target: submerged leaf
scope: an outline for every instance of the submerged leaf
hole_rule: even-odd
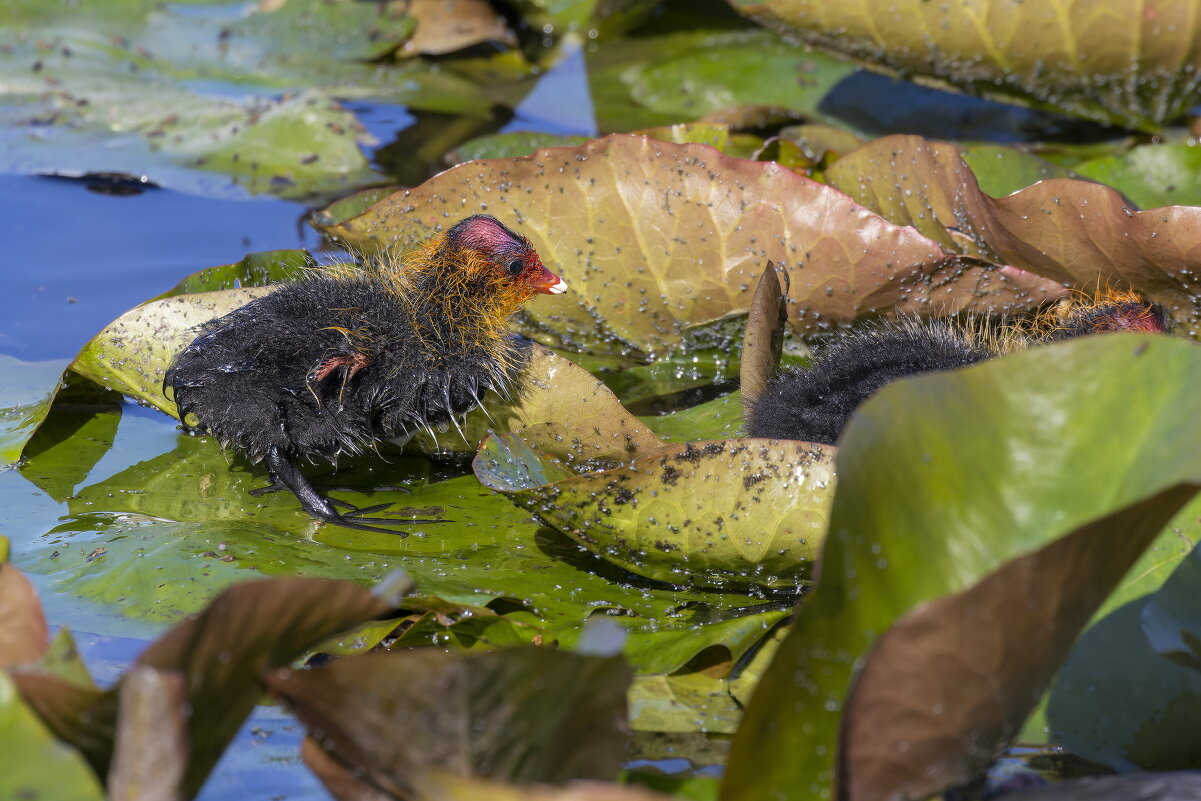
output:
[[[1014,695],[996,704],[993,686],[980,685],[981,695],[949,678],[941,686],[966,694],[954,708],[933,706],[928,716],[957,748],[944,756],[957,767],[933,768],[937,784],[978,766],[972,744],[995,745],[1035,701],[1037,691],[1062,653],[1062,631],[1072,632],[1175,510],[1201,485],[1201,423],[1193,413],[1191,399],[1201,388],[1201,352],[1194,344],[1166,337],[1111,335],[1038,348],[962,370],[895,383],[867,402],[845,432],[838,458],[839,480],[819,583],[756,691],[732,753],[722,798],[758,798],[800,787],[804,797],[824,797],[834,782],[840,720],[859,667],[891,625],[938,599],[990,643],[988,674]],[[950,652],[923,650],[914,673],[974,664],[973,656],[949,641]],[[1036,587],[1024,580],[1016,598],[1043,591],[1029,607],[1011,602],[1012,585],[990,577],[1004,570],[1041,578]],[[1095,582],[1101,590],[1076,598],[1068,591],[1063,608],[1052,602],[1062,587]],[[1089,559],[1049,561],[1059,548],[1080,547]],[[1135,508],[1143,513],[1133,529],[1129,525]],[[958,725],[978,724],[969,737]],[[963,592],[962,607],[948,597]]]
[[[892,225],[838,192],[772,163],[734,159],[699,144],[675,145],[641,136],[610,136],[579,147],[544,149],[527,158],[481,161],[457,166],[412,189],[391,195],[361,214],[322,229],[364,250],[413,247],[468,213],[488,212],[514,225],[531,240],[545,262],[564,276],[573,291],[561,297],[539,300],[526,308],[530,319],[565,342],[610,348],[624,344],[645,352],[663,352],[682,342],[686,329],[748,310],[752,286],[768,259],[790,272],[792,323],[805,329],[895,308],[947,313],[968,309],[1035,305],[1061,291],[1052,283],[1015,270],[998,270],[958,259],[913,230]]]
[[[539,443],[556,440],[555,428],[489,437],[473,463],[476,476],[598,555],[636,573],[659,580],[697,586],[750,583],[771,586],[796,586],[808,573],[825,534],[828,505],[833,492],[832,447],[795,442],[743,439],[665,446],[612,469],[576,474],[580,468],[569,467],[542,450]],[[534,435],[536,451],[522,439]]]
[[[983,5],[967,0],[954,0],[933,4],[917,0],[873,0],[852,4],[827,3],[820,0],[732,0],[733,6],[762,24],[800,37],[804,42],[840,53],[871,65],[958,87],[971,92],[1057,108],[1095,121],[1153,130],[1174,119],[1195,101],[1201,64],[1201,48],[1193,35],[1196,5],[1159,0],[1135,5],[1119,0],[1084,3],[1011,3]]]

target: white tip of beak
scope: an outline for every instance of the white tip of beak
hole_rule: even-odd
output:
[[[548,288],[548,293],[553,294],[562,294],[566,292],[568,287],[564,280],[560,279],[556,284]]]

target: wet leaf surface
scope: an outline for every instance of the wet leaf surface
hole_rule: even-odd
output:
[[[646,353],[661,353],[682,342],[687,328],[747,311],[762,266],[770,259],[791,273],[790,312],[794,325],[806,328],[891,309],[955,311],[968,307],[1029,306],[1055,295],[1053,284],[1015,270],[992,271],[951,258],[940,246],[909,229],[895,227],[826,186],[808,180],[774,164],[733,159],[700,145],[675,145],[637,136],[610,136],[576,148],[552,148],[527,158],[476,162],[452,168],[415,189],[398,192],[359,215],[322,229],[361,249],[410,248],[469,213],[488,212],[510,222],[530,238],[546,264],[559,271],[573,288],[567,295],[529,304],[528,318],[566,342],[608,350],[625,345]]]
[[[50,412],[51,404],[58,389],[65,365],[62,360],[39,362],[25,362],[6,355],[0,355],[0,369],[6,377],[0,400],[0,469],[11,467],[19,461],[26,444]]]
[[[668,446],[611,469],[580,473],[540,449],[539,442],[557,438],[552,429],[538,432],[533,447],[522,439],[527,432],[490,437],[474,461],[476,476],[596,554],[638,574],[670,583],[700,586],[752,583],[767,586],[794,586],[807,575],[825,534],[828,505],[833,489],[832,448],[805,443],[742,439]]]
[[[729,395],[679,411],[664,415],[640,418],[657,436],[670,443],[684,443],[705,440],[734,438],[742,433],[743,419],[743,406],[740,392],[736,391]]]
[[[163,377],[171,359],[198,335],[197,327],[231,311],[271,291],[266,286],[175,296],[145,304],[128,312],[112,323],[86,344],[71,364],[72,370],[107,388],[129,395],[174,417],[178,416],[174,402],[163,394]]]
[[[1195,276],[1201,271],[1198,238],[1201,227],[1201,207],[1178,206],[1138,212],[1128,207],[1117,192],[1099,184],[1061,179],[1047,180],[1001,199],[990,198],[977,190],[974,178],[954,146],[929,142],[918,137],[895,136],[874,141],[833,164],[826,178],[860,202],[897,224],[909,224],[950,250],[1004,264],[1073,286],[1090,288],[1110,284],[1132,287],[1169,309],[1178,323],[1194,326],[1201,315]]]
[[[1003,4],[984,6],[958,0],[933,6],[916,0],[839,5],[806,0],[735,0],[733,6],[764,25],[794,34],[803,41],[876,66],[988,96],[997,96],[1060,109],[1099,122],[1153,130],[1184,112],[1195,97],[1201,52],[1191,34],[1196,5],[1157,3],[1147,9],[1116,1],[1062,7],[1043,4]]]
[[[158,453],[162,432],[154,434],[138,464],[75,489],[66,520],[32,547],[23,562],[29,570],[45,575],[56,591],[138,619],[170,621],[201,608],[218,590],[251,577],[294,574],[372,581],[401,566],[417,579],[421,592],[458,604],[485,605],[498,598],[510,598],[534,612],[487,628],[476,622],[453,636],[491,638],[516,624],[532,626],[546,638],[571,642],[594,609],[612,609],[647,622],[648,636],[629,641],[629,658],[637,664],[660,648],[649,621],[656,620],[662,637],[677,643],[664,653],[683,662],[715,640],[703,632],[703,619],[672,614],[688,601],[719,609],[753,604],[754,598],[734,593],[680,592],[645,582],[581,551],[574,543],[532,521],[529,515],[467,477],[422,486],[428,469],[424,460],[389,457],[390,461],[344,466],[335,479],[341,486],[407,483],[415,492],[335,493],[359,506],[391,499],[402,517],[412,509],[435,509],[455,523],[412,527],[408,538],[319,526],[300,510],[293,499],[276,494],[253,500],[244,493],[265,480],[234,463],[210,439],[168,434],[169,450]],[[33,458],[25,474],[52,471]],[[694,632],[697,638],[690,654],[684,632]],[[53,470],[74,468],[56,456]],[[552,364],[570,365],[559,357],[546,356]],[[332,478],[315,478],[321,487]],[[64,446],[63,460],[74,452]],[[567,396],[554,399],[571,406]]]
[[[319,733],[322,748],[341,763],[354,767],[367,783],[396,797],[411,797],[428,771],[439,768],[461,775],[513,781],[558,783],[577,778],[615,778],[622,764],[626,735],[626,689],[632,673],[620,657],[590,657],[557,650],[525,647],[474,654],[455,654],[429,649],[351,657],[307,671],[283,670],[272,673],[267,680],[272,693],[286,702],[311,731]]]
[[[1201,481],[1190,398],[1201,379],[1201,353],[1190,343],[1163,337],[1128,337],[1115,335],[1038,348],[964,370],[897,382],[866,403],[845,434],[837,461],[839,478],[819,583],[756,691],[731,757],[722,798],[757,798],[793,786],[805,797],[825,794],[834,780],[835,753],[847,760],[851,752],[838,748],[840,720],[860,659],[872,660],[884,632],[922,604],[959,592],[987,592],[989,583],[1006,599],[1010,590],[989,578],[1001,571],[1027,569],[1042,548],[1073,548],[1090,533],[1106,544],[1126,543],[1114,550],[1098,546],[1098,584],[1115,581]],[[1030,636],[989,640],[998,657],[997,680],[1010,689],[1037,688],[1057,655],[1042,637],[1057,624],[1071,631],[1083,622],[1079,610],[1027,633],[1021,623],[1046,605],[1037,603],[1028,610],[1018,605],[999,620],[985,606],[958,610],[978,627],[1014,625]],[[1018,692],[1011,703],[989,708],[990,686],[980,700],[986,722],[969,738],[955,734],[959,714],[973,714],[962,706],[931,714],[941,733],[964,748],[1001,739],[1005,717],[1034,704],[1035,695]],[[1038,569],[1067,571],[1041,585],[1054,594],[1063,580],[1088,582],[1086,573],[1075,579],[1075,562],[1061,561]],[[1127,540],[1128,509],[1143,511],[1136,533]],[[950,647],[943,668],[959,669],[958,659],[973,660]],[[1087,610],[1090,599],[1068,597],[1067,610],[1077,604]],[[1097,438],[1101,429],[1123,431],[1121,438]],[[948,759],[973,760],[973,754],[955,749]],[[796,714],[784,720],[775,714],[782,707]]]

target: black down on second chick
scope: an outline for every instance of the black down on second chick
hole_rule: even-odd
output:
[[[216,436],[222,443],[266,464],[275,489],[290,489],[313,517],[353,528],[382,531],[379,520],[363,516],[381,508],[357,509],[319,494],[297,468],[297,460],[327,460],[368,450],[379,440],[406,438],[419,429],[445,424],[478,405],[487,390],[509,390],[523,361],[523,350],[506,326],[511,313],[535,294],[565,292],[563,280],[545,268],[529,242],[490,216],[478,215],[463,220],[402,262],[383,262],[363,270],[332,269],[278,289],[203,327],[202,332],[173,362],[164,379],[186,425]]]
[[[984,360],[993,355],[985,348],[971,344],[948,327],[910,321],[890,327],[875,327],[855,332],[824,350],[808,369],[787,370],[775,375],[752,405],[745,424],[749,436],[834,444],[855,410],[869,397],[893,381],[918,374],[967,366]]]
[[[1080,294],[1040,313],[1027,325],[1008,328],[991,334],[952,322],[906,320],[884,323],[853,331],[820,353],[809,369],[788,370],[771,377],[761,396],[751,403],[745,424],[749,436],[835,444],[857,407],[892,381],[925,373],[965,367],[1012,350],[1073,337],[1109,332],[1167,332],[1171,325],[1163,310],[1130,291],[1106,291],[1096,297]]]

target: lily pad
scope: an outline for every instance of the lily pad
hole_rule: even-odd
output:
[[[666,446],[612,469],[581,473],[522,441],[529,433],[494,435],[485,442],[472,467],[483,484],[502,492],[596,554],[638,574],[668,582],[698,586],[751,583],[767,586],[795,586],[807,576],[825,534],[828,506],[833,490],[832,447],[804,443],[743,439]],[[536,432],[540,442],[558,439],[553,428]]]
[[[1140,208],[1150,209],[1174,205],[1201,205],[1201,183],[1196,177],[1201,171],[1201,147],[1179,143],[1163,143],[1136,147],[1122,153],[1084,162],[1073,168],[1079,174],[1118,189]]]
[[[492,606],[514,617],[487,628],[470,626],[461,633],[466,645],[473,635],[485,639],[533,628],[547,641],[574,642],[575,634],[597,608],[659,624],[657,629],[627,642],[628,657],[636,664],[656,662],[660,642],[671,641],[672,658],[685,660],[715,643],[701,615],[675,613],[684,603],[720,610],[754,604],[755,598],[737,593],[682,592],[646,582],[582,551],[574,542],[538,525],[529,515],[469,476],[422,486],[424,460],[397,457],[341,467],[336,481],[368,487],[406,482],[414,492],[335,493],[358,506],[392,501],[399,517],[434,508],[454,523],[410,528],[408,538],[321,526],[302,512],[292,498],[279,494],[251,499],[245,492],[265,480],[231,461],[211,439],[166,433],[174,448],[161,454],[143,453],[135,465],[75,490],[64,521],[40,540],[39,548],[24,555],[23,565],[46,578],[57,593],[101,603],[107,610],[138,619],[169,622],[201,608],[216,593],[231,584],[266,575],[295,574],[374,581],[402,567],[419,583],[420,591],[459,605]],[[593,423],[581,412],[582,441],[591,441],[593,425],[610,425],[601,413]],[[736,652],[747,633],[727,623],[729,649]],[[64,459],[72,449],[70,436],[60,447]],[[684,631],[696,634],[691,654]],[[602,384],[587,375],[589,383],[608,395]],[[42,471],[36,457],[25,471]],[[613,449],[624,454],[625,437]],[[558,396],[571,409],[569,396]]]
[[[1129,208],[1117,192],[1100,184],[1062,179],[1046,180],[1003,198],[990,198],[977,188],[974,177],[953,146],[929,142],[919,137],[893,136],[873,142],[837,161],[826,174],[830,183],[897,224],[909,224],[948,249],[1034,273],[1065,284],[1088,288],[1110,284],[1131,287],[1169,309],[1178,322],[1194,326],[1201,317],[1201,285],[1196,278],[1201,271],[1201,207],[1176,206],[1139,212]]]
[[[1059,109],[1096,121],[1154,131],[1184,112],[1195,101],[1201,50],[1192,35],[1192,7],[1161,4],[1146,8],[1115,0],[1063,7],[1037,3],[982,7],[966,0],[954,0],[934,5],[917,0],[876,0],[855,4],[832,4],[814,0],[731,0],[736,9],[763,24],[872,66],[981,94]]]
[[[0,796],[8,798],[50,798],[63,801],[102,801],[106,796],[95,776],[77,751],[57,740],[21,699],[8,675],[0,670]]]
[[[979,638],[994,630],[986,654],[995,654],[976,688],[958,671],[975,661],[971,644],[944,643],[904,673],[965,695],[953,705],[932,705],[923,693],[923,719],[934,721],[944,749],[935,761],[920,760],[931,770],[924,781],[941,786],[965,777],[1026,713],[1065,650],[1068,639],[1166,521],[1201,486],[1201,464],[1194,444],[1201,438],[1189,398],[1201,385],[1201,353],[1193,344],[1169,338],[1114,335],[1037,348],[970,368],[895,383],[867,402],[846,431],[837,460],[839,480],[819,582],[753,697],[729,763],[722,798],[759,798],[800,787],[813,797],[825,795],[836,778],[835,760],[852,772],[862,764],[849,762],[845,714],[893,624],[933,622],[939,608],[972,622]],[[1039,581],[1029,590],[1040,599],[1028,605],[1007,603],[1012,586],[998,578],[1010,574]],[[1088,558],[1077,574],[1075,560],[1051,558],[1063,549],[1080,549]],[[1060,586],[1096,579],[1098,590],[1060,594]],[[916,634],[897,628],[897,647],[917,643]],[[1121,431],[1121,437],[1097,437],[1098,430]],[[921,771],[917,757],[904,764]],[[920,755],[930,739],[917,741]]]
[[[169,297],[137,307],[112,323],[84,346],[71,365],[71,369],[103,386],[133,397],[174,417],[178,417],[175,403],[163,394],[163,376],[172,359],[197,336],[199,326],[268,293],[269,287],[252,287]]]
[[[1059,746],[1087,760],[1121,770],[1178,768],[1189,764],[1195,750],[1183,745],[1189,741],[1187,721],[1201,713],[1201,675],[1154,651],[1139,627],[1143,609],[1201,540],[1201,497],[1195,497],[1155,539],[1098,611],[1087,629],[1081,634],[1042,702],[1025,724],[1018,738],[1023,744]]]
[[[60,384],[65,366],[61,360],[41,362],[24,362],[13,357],[0,354],[0,368],[7,377],[0,400],[0,469],[11,467],[20,460],[25,445],[50,412],[51,404]]]
[[[551,148],[527,158],[472,162],[447,170],[419,187],[394,194],[359,215],[322,229],[360,249],[411,248],[468,213],[485,212],[500,216],[528,235],[545,262],[565,276],[573,293],[528,305],[529,318],[564,341],[609,349],[632,347],[644,353],[662,353],[681,343],[688,328],[746,312],[752,288],[768,259],[790,271],[792,323],[806,329],[892,309],[958,311],[967,308],[1025,307],[1055,296],[1058,286],[1020,271],[986,268],[961,261],[910,228],[895,227],[829,187],[803,178],[775,164],[730,158],[702,145],[674,145],[645,137],[613,135],[576,148]]]
[[[632,674],[620,657],[590,657],[552,649],[523,647],[473,654],[456,654],[428,648],[351,657],[308,671],[278,670],[267,677],[271,692],[285,701],[319,738],[323,749],[374,787],[396,797],[410,798],[426,772],[441,768],[463,775],[515,781],[561,782],[583,778],[615,778],[623,761],[626,732],[626,690]]]
[[[715,439],[728,439],[738,436],[743,426],[743,405],[741,392],[736,391],[722,397],[682,410],[659,416],[645,416],[638,418],[660,438],[669,443],[683,443]]]

